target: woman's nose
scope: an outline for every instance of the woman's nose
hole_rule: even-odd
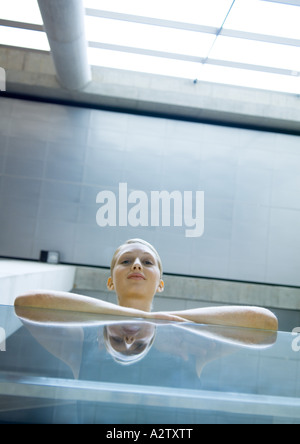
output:
[[[141,263],[138,259],[134,261],[133,265],[132,269],[133,267],[133,270],[141,270],[142,268],[142,267]]]
[[[129,346],[133,344],[134,340],[134,336],[125,336],[124,338],[126,345],[128,345]]]

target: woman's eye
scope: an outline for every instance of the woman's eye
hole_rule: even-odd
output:
[[[147,260],[146,262],[145,260],[145,264],[148,265],[153,265],[153,263],[152,262]]]
[[[138,342],[134,345],[136,345],[134,350],[135,352],[139,352],[143,350],[145,347],[146,346],[145,343],[141,342]]]
[[[120,263],[123,265],[127,265],[131,263],[133,261],[130,259],[124,259],[123,261],[122,259]],[[153,262],[150,260],[144,260],[142,261],[144,265],[151,266],[153,265]]]
[[[113,337],[111,337],[111,342],[113,342],[117,344],[121,344],[123,342],[121,338],[117,336]]]

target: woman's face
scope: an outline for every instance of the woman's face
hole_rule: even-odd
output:
[[[108,288],[116,291],[120,305],[146,311],[150,311],[153,298],[156,293],[163,291],[163,282],[161,279],[161,273],[159,268],[157,259],[151,249],[144,245],[136,243],[126,245],[119,251],[111,277],[108,282]]]

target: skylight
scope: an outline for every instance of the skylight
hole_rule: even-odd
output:
[[[139,48],[142,50],[149,50],[165,52],[175,54],[180,54],[188,56],[203,57],[207,56],[215,38],[212,34],[203,33],[180,29],[177,29],[146,24],[87,16],[86,21],[86,27],[87,37],[89,41],[118,46],[123,46],[131,48]]]
[[[300,93],[300,7],[266,0],[179,0],[153,0],[149,2],[138,0],[84,0],[86,11],[86,26],[89,43],[90,64],[134,71],[166,75],[200,81],[207,81],[298,94]]]
[[[50,49],[47,37],[45,33],[46,32],[42,32],[34,30],[18,28],[4,26],[0,26],[0,40],[2,45],[13,46],[17,47],[33,49],[45,51],[49,51]]]
[[[228,17],[224,26],[225,29],[229,29],[273,36],[300,40],[300,7],[281,3],[273,3],[268,1],[256,0],[243,0],[241,1],[237,1]]]
[[[1,45],[13,46],[17,47],[49,51],[50,49],[47,37],[42,27],[43,23],[37,0],[8,0],[10,1],[0,0],[0,41]]]
[[[84,0],[84,7],[98,10],[137,16],[171,21],[210,26],[220,28],[227,13],[232,3],[232,0],[153,0],[149,1],[145,0]]]
[[[298,7],[296,0],[128,0],[83,0],[86,11],[85,19],[89,61],[93,65],[144,73],[155,74],[200,81],[204,81],[276,91],[292,94],[300,94],[300,0]],[[50,51],[49,46],[36,0],[0,0],[0,42],[5,45]]]
[[[4,0],[0,0],[0,20],[8,20],[12,21],[42,25],[43,23],[38,4],[37,0]]]

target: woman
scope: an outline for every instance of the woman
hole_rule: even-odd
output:
[[[118,305],[85,296],[65,292],[47,291],[35,291],[16,297],[15,306],[35,307],[98,314],[104,314],[152,319],[161,319],[173,321],[185,321],[203,324],[210,324],[251,328],[276,331],[278,327],[277,317],[267,309],[256,307],[229,306],[221,307],[211,307],[179,311],[157,312],[150,312],[154,296],[164,290],[164,283],[162,279],[162,265],[160,257],[154,247],[145,241],[138,239],[131,239],[117,249],[112,259],[111,266],[111,275],[108,280],[107,285],[108,289],[117,293]]]

